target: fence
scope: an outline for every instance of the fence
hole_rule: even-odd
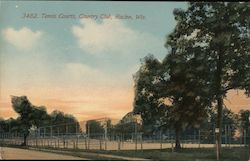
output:
[[[96,150],[134,150],[155,149],[174,148],[175,144],[175,136],[172,134],[163,134],[151,136],[146,136],[141,133],[117,133],[106,135],[103,133],[97,133],[90,135],[83,133],[67,133],[52,135],[49,133],[41,135],[37,131],[37,133],[30,135],[27,139],[27,145],[33,147],[54,148],[73,149]],[[185,148],[211,148],[215,147],[214,135],[205,135],[201,132],[191,135],[186,135],[181,137],[181,146]],[[231,137],[229,134],[222,135],[222,147],[241,147],[249,145],[250,136],[247,136],[244,132],[240,137],[236,138]],[[23,142],[23,135],[19,133],[1,133],[0,138],[1,144],[14,145],[21,145]]]
[[[136,127],[140,124],[123,124],[127,126],[120,126],[119,132],[115,131],[115,123],[120,122],[117,120],[111,120],[107,118],[101,118],[93,120],[83,121],[79,123],[65,123],[35,128],[34,127],[30,129],[30,134],[27,139],[27,145],[34,147],[75,149],[94,150],[136,150],[174,148],[175,144],[175,135],[174,130],[158,131],[153,134],[148,134],[142,133],[139,127]],[[214,130],[203,130],[193,129],[180,136],[181,146],[185,148],[211,148],[215,147],[215,134]],[[250,136],[249,129],[241,129],[236,137],[232,137],[232,131],[230,126],[226,126],[222,130],[221,142],[223,147],[237,147],[250,145]],[[15,132],[2,133],[0,135],[0,144],[17,145],[21,145],[23,142],[23,134]],[[126,132],[129,128],[131,132]]]

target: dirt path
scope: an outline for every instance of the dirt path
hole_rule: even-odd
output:
[[[0,158],[4,159],[14,159],[25,160],[29,159],[36,160],[34,159],[45,160],[89,160],[89,159],[77,157],[66,155],[57,154],[46,152],[42,152],[31,150],[23,149],[13,148],[1,147]]]

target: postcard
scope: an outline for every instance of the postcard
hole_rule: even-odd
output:
[[[36,159],[131,160],[160,160],[245,161],[250,160],[250,54],[249,48],[250,40],[249,16],[250,10],[250,2],[232,2],[122,1],[14,1],[2,0],[0,6],[0,159]]]

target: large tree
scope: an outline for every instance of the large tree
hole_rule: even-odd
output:
[[[12,96],[12,101],[11,99],[13,109],[20,115],[20,119],[21,125],[23,131],[22,131],[24,138],[24,140],[23,145],[26,146],[26,141],[29,134],[29,130],[32,125],[31,123],[30,116],[30,115],[32,111],[32,106],[27,97],[25,96],[18,97],[16,96]]]
[[[228,2],[205,3],[203,2],[190,2],[187,10],[186,11],[178,9],[174,11],[174,13],[177,23],[174,32],[169,35],[166,46],[171,48],[178,52],[185,52],[185,57],[194,57],[196,52],[196,57],[203,54],[200,58],[209,68],[208,78],[203,81],[211,84],[211,95],[217,107],[217,118],[216,127],[220,130],[216,138],[219,151],[220,153],[221,137],[222,111],[223,107],[223,100],[226,96],[228,90],[233,89],[244,89],[249,96],[250,88],[250,45],[249,47],[250,39],[249,27],[250,19],[249,15],[250,13],[250,3]]]
[[[145,135],[150,134],[151,134],[156,130],[162,125],[165,124],[163,118],[165,117],[166,111],[167,109],[161,104],[159,100],[160,98],[160,93],[158,92],[158,88],[156,88],[156,85],[161,75],[162,70],[161,68],[162,66],[160,61],[156,59],[153,55],[149,55],[147,56],[141,60],[141,67],[133,77],[134,77],[135,87],[134,85],[135,94],[134,103],[134,107],[133,112],[136,114],[140,114],[142,119],[142,128]]]
[[[158,90],[161,95],[161,100],[168,100],[171,106],[168,109],[168,114],[166,118],[171,125],[175,129],[176,141],[176,150],[180,149],[180,136],[183,131],[188,128],[198,128],[202,122],[207,118],[207,109],[211,106],[209,84],[203,80],[207,75],[206,65],[198,59],[194,58],[185,57],[185,51],[173,51],[164,59],[162,64],[163,68],[162,79],[166,75],[169,74],[169,79],[163,79],[158,83]],[[204,86],[208,86],[209,87],[204,88]]]
[[[21,97],[16,96],[12,96],[11,99],[13,109],[19,114],[19,117],[16,119],[17,123],[21,126],[16,126],[11,128],[17,128],[22,130],[18,130],[23,133],[24,140],[22,145],[25,146],[26,146],[27,138],[29,136],[30,132],[30,128],[33,126],[39,126],[45,117],[46,117],[47,113],[44,108],[39,107],[39,108],[36,107],[32,105],[26,96],[19,96]]]
[[[209,89],[207,88],[202,89],[205,82],[201,79],[197,80],[196,77],[203,77],[207,74],[200,70],[197,71],[193,68],[200,68],[202,63],[195,59],[186,59],[181,56],[185,53],[179,52],[181,53],[170,53],[161,63],[151,55],[144,58],[140,69],[135,76],[135,89],[134,112],[140,114],[143,120],[143,125],[144,129],[150,125],[152,129],[154,128],[159,130],[163,130],[167,128],[174,128],[176,136],[176,150],[180,149],[180,134],[187,128],[193,127],[197,128],[206,117],[207,112],[206,111],[210,104]]]

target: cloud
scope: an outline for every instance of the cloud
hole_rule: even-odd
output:
[[[42,37],[43,33],[40,31],[33,31],[30,29],[26,27],[24,27],[19,30],[16,30],[12,28],[3,29],[2,34],[5,40],[19,49],[24,50],[29,50],[33,48],[37,43],[40,38]]]
[[[104,20],[100,23],[93,20],[86,20],[84,19],[80,21],[81,25],[76,25],[72,27],[72,31],[75,37],[77,38],[79,47],[83,50],[90,54],[134,54],[138,54],[138,50],[145,49],[145,48],[148,50],[142,50],[150,52],[149,47],[154,50],[154,44],[158,44],[163,48],[161,41],[154,36],[148,33],[143,32],[134,30],[122,22],[122,20]]]
[[[116,88],[116,89],[121,87],[123,88],[127,88],[133,86],[133,79],[132,75],[137,71],[139,65],[132,66],[128,68],[128,70],[119,73],[115,73],[115,74],[111,72],[97,68],[80,63],[68,63],[64,65],[66,66],[63,70],[66,79],[64,84],[65,86],[65,83],[70,82],[70,86],[73,87],[72,82],[74,82],[74,84],[87,86],[94,86],[98,88]]]
[[[81,63],[67,63],[66,66],[66,71],[70,73],[71,75],[75,77],[79,77],[82,78],[82,76],[96,78],[105,76],[104,75],[104,74],[98,70],[93,68],[91,68],[91,67]]]
[[[69,82],[73,81],[74,82],[78,84],[98,85],[98,86],[113,85],[111,84],[115,82],[114,81],[110,75],[100,70],[81,63],[68,63],[65,65],[64,74],[66,74],[70,80]]]

